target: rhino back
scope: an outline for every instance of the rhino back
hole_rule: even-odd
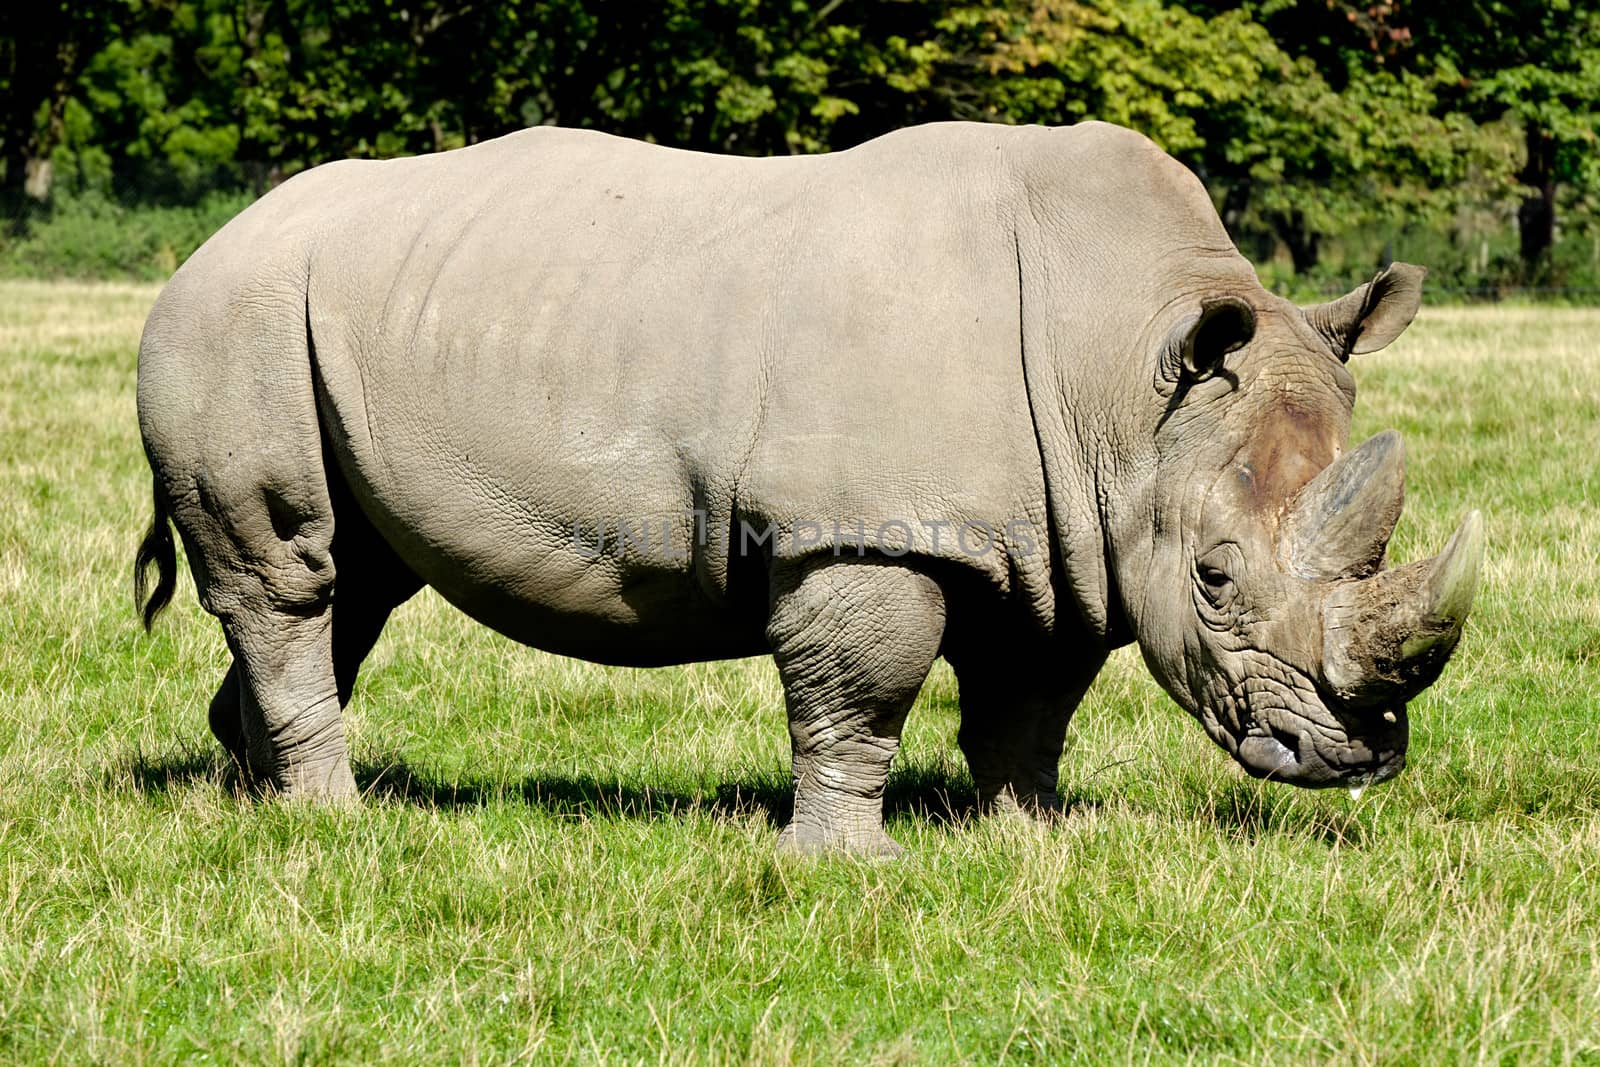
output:
[[[424,578],[475,616],[525,641],[598,658],[645,662],[759,650],[765,579],[729,565],[728,530],[803,522],[907,523],[927,553],[938,535],[920,523],[1036,521],[1044,529],[1044,493],[1018,356],[1017,265],[1001,129],[952,125],[905,132],[832,157],[752,161],[680,152],[577,131],[533,130],[439,157],[346,166],[322,180],[315,196],[330,223],[313,237],[307,305],[328,427],[341,466],[373,520]],[[1044,564],[994,551],[961,559],[1007,589],[1022,571],[1038,586]],[[591,553],[597,525],[624,522],[649,530],[646,543]],[[948,527],[939,552],[957,556]]]

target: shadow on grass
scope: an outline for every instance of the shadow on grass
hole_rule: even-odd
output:
[[[102,779],[109,788],[131,785],[137,793],[165,793],[175,788],[198,782],[209,782],[230,791],[238,791],[242,784],[237,768],[221,749],[213,746],[196,747],[185,745],[174,751],[152,754],[139,750],[132,755],[118,759],[105,768]]]
[[[756,777],[746,781],[726,781],[696,790],[661,788],[586,775],[534,774],[517,783],[481,778],[447,782],[398,760],[382,764],[362,763],[355,770],[358,786],[366,796],[439,809],[462,809],[511,800],[560,816],[647,819],[677,818],[701,811],[732,817],[759,815],[775,828],[785,825],[792,817],[793,795],[789,781]],[[938,824],[950,824],[970,817],[976,810],[976,794],[970,779],[940,769],[912,766],[892,772],[885,794],[885,815],[907,814]]]
[[[792,816],[793,792],[788,779],[756,773],[742,781],[726,780],[696,788],[657,788],[647,783],[585,774],[539,773],[514,781],[483,776],[449,780],[397,758],[356,761],[353,772],[363,797],[439,810],[464,810],[499,803],[520,803],[560,817],[653,820],[681,818],[707,812],[724,817],[762,816],[773,829],[785,826]],[[1345,812],[1296,804],[1291,796],[1253,782],[1239,781],[1196,798],[1194,816],[1224,832],[1250,839],[1285,836],[1309,837],[1330,846],[1364,847],[1372,843],[1374,831],[1357,807]],[[164,753],[137,752],[112,763],[102,774],[107,787],[154,795],[202,782],[242,796],[249,793],[237,767],[217,747],[184,745]],[[894,768],[885,793],[886,816],[906,816],[945,826],[969,820],[976,815],[977,799],[971,778],[948,767],[914,763]],[[1071,790],[1062,795],[1069,813],[1102,806],[1103,797]]]
[[[1318,840],[1329,846],[1364,847],[1371,843],[1373,830],[1360,816],[1361,809],[1355,807],[1343,812],[1320,807],[1311,810],[1294,803],[1293,796],[1280,796],[1277,791],[1287,787],[1270,784],[1265,788],[1254,782],[1236,782],[1206,798],[1197,807],[1197,815],[1216,824],[1219,828],[1249,839],[1277,836],[1301,836]]]
[[[786,824],[792,816],[793,796],[788,779],[754,776],[748,781],[725,781],[701,789],[664,788],[583,774],[542,773],[514,781],[483,777],[448,780],[396,760],[355,762],[354,774],[363,797],[443,810],[458,810],[511,801],[564,817],[651,819],[680,818],[701,811],[732,817],[759,815],[775,828]],[[155,755],[139,751],[106,767],[103,778],[110,789],[131,787],[137,793],[162,793],[203,781],[234,793],[245,791],[239,769],[218,749],[186,747]],[[913,765],[893,771],[885,795],[886,815],[910,815],[937,824],[951,824],[971,817],[976,811],[976,792],[969,778],[941,768]]]

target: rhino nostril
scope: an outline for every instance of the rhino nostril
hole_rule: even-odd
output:
[[[1298,734],[1292,733],[1272,723],[1267,723],[1269,736],[1280,744],[1298,759],[1299,755],[1301,738]]]

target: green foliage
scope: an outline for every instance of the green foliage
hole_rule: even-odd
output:
[[[1314,67],[1343,96],[1369,107],[1326,109],[1337,118],[1329,132],[1372,138],[1384,163],[1344,150],[1339,156],[1379,180],[1351,183],[1338,173],[1330,178],[1334,196],[1361,188],[1412,217],[1430,213],[1437,221],[1468,207],[1503,206],[1520,230],[1520,282],[1571,283],[1570,266],[1550,254],[1560,235],[1558,203],[1570,190],[1579,229],[1592,224],[1600,188],[1600,9],[1568,0],[1413,0],[1372,4],[1333,0],[1262,0],[1258,3],[1195,1],[1193,6],[1251,10],[1285,50]],[[1393,185],[1385,171],[1420,176],[1421,183]],[[1361,88],[1363,82],[1388,87],[1375,94]],[[1334,218],[1323,218],[1324,230],[1342,228]]]
[[[232,169],[239,144],[240,130],[201,95],[183,94],[175,55],[195,44],[173,34],[143,33],[109,43],[90,63],[82,78],[82,103],[74,101],[83,117],[69,129],[65,147],[80,153],[114,148],[121,153],[120,167],[124,174],[153,185],[163,179],[182,192],[200,192]]]
[[[1170,152],[1184,156],[1205,148],[1208,140],[1201,128],[1215,109],[1236,106],[1258,90],[1264,65],[1278,54],[1268,34],[1239,11],[1207,19],[1154,0],[1071,2],[1036,2],[1024,14],[997,25],[989,61],[997,76],[992,91],[998,114],[1012,121],[1048,122],[1091,117],[1141,130]]]
[[[1060,123],[1095,117],[1139,129],[1190,165],[1212,189],[1230,231],[1260,261],[1285,253],[1295,270],[1312,272],[1327,249],[1410,227],[1440,227],[1477,246],[1484,218],[1521,230],[1519,281],[1570,282],[1578,264],[1552,250],[1600,213],[1600,13],[1589,4],[1504,0],[1416,0],[1371,4],[1334,0],[898,0],[846,4],[836,0],[556,0],[530,5],[439,0],[121,0],[115,3],[53,6],[25,35],[17,15],[0,12],[0,166],[14,231],[38,224],[51,182],[68,198],[90,194],[127,204],[194,204],[216,191],[260,191],[324,159],[448,150],[537,122],[590,127],[700,150],[757,154],[835,150],[909,123],[944,119]]]
[[[80,196],[58,199],[51,209],[34,220],[25,236],[0,245],[0,275],[31,277],[128,278],[151,280],[165,279],[204,241],[252,200],[248,192],[212,192],[190,205],[126,205],[95,190]]]
[[[1412,35],[1418,52],[1431,47],[1460,74],[1459,88],[1462,106],[1480,117],[1514,116],[1522,126],[1553,143],[1555,178],[1588,189],[1600,189],[1600,11],[1591,3],[1568,0],[1423,0],[1413,3],[1408,17],[1418,25]]]

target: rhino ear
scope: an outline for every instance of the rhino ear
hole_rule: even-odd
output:
[[[1163,376],[1174,383],[1180,379],[1193,383],[1206,380],[1218,372],[1226,355],[1244,346],[1253,338],[1256,327],[1254,311],[1247,302],[1236,296],[1227,295],[1207,298],[1202,302],[1200,313],[1177,325],[1168,341],[1166,357],[1163,361]]]
[[[1378,273],[1372,281],[1339,299],[1303,309],[1307,320],[1327,341],[1342,361],[1354,354],[1364,354],[1380,350],[1397,338],[1412,321],[1420,306],[1425,268],[1397,262]]]

